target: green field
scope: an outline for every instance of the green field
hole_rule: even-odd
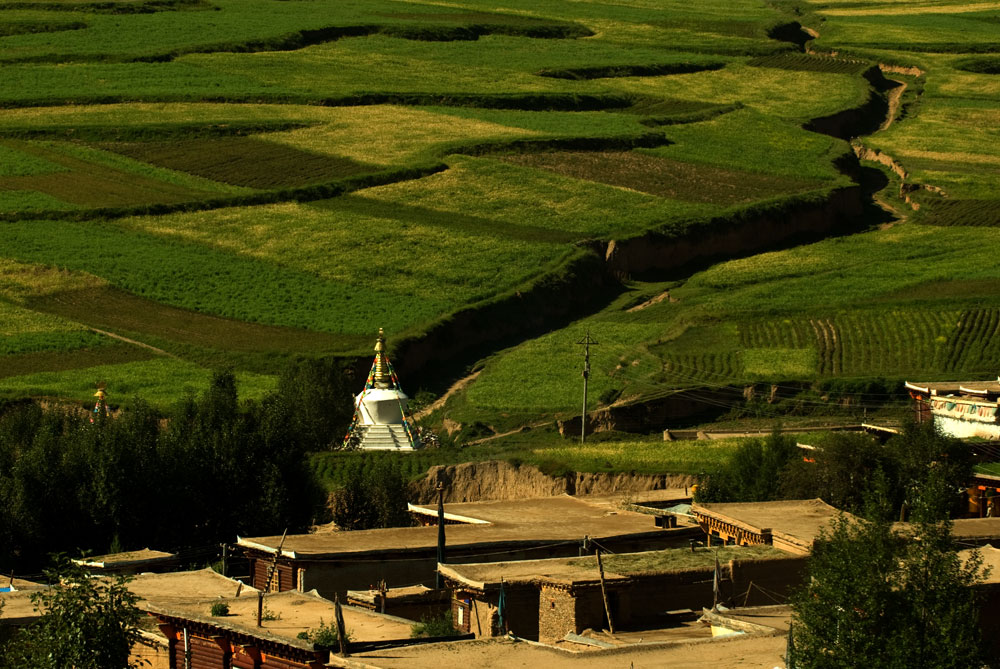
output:
[[[1000,320],[1000,269],[989,259],[1000,240],[1000,231],[988,228],[936,228],[909,224],[722,263],[672,284],[633,284],[633,290],[601,313],[487,359],[478,378],[444,412],[458,422],[484,421],[499,428],[535,417],[566,418],[579,412],[581,348],[577,343],[588,331],[600,344],[592,349],[589,406],[593,410],[613,400],[661,395],[667,388],[741,387],[752,383],[827,382],[837,379],[897,379],[992,378],[1000,349],[997,325]],[[666,291],[670,298],[636,310],[643,300]],[[806,410],[823,410],[818,397],[806,401]],[[734,393],[731,409],[739,408],[739,392]]]
[[[577,404],[577,341],[589,328],[596,338],[590,403],[661,395],[679,387],[764,382],[822,383],[831,379],[988,374],[995,368],[998,275],[990,251],[996,243],[998,154],[995,28],[999,9],[988,3],[776,3],[754,0],[582,2],[341,0],[178,0],[174,2],[21,2],[0,8],[0,235],[0,395],[85,398],[99,379],[118,397],[141,393],[161,405],[203,383],[212,367],[234,365],[256,396],[274,384],[273,375],[294,356],[364,357],[379,326],[396,342],[434,335],[460,342],[470,333],[447,330],[474,309],[504,321],[504,334],[455,350],[454,370],[416,370],[407,387],[443,387],[481,355],[482,376],[434,419],[513,426],[571,415]],[[612,245],[648,235],[694,245],[765,215],[780,223],[795,207],[820,206],[854,184],[849,142],[805,129],[814,120],[853,112],[892,95],[872,69],[878,62],[921,70],[884,73],[907,83],[894,124],[856,141],[895,159],[914,207],[882,192],[907,220],[893,227],[747,257],[739,243],[721,247],[711,260],[636,276],[605,277],[605,292],[578,314],[562,312],[556,284],[593,290],[588,277]],[[591,468],[621,459],[605,447],[588,462]],[[800,24],[820,33],[803,51]],[[628,465],[645,472],[661,454]]]

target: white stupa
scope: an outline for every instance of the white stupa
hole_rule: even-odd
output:
[[[364,388],[355,399],[355,414],[348,440],[356,440],[361,450],[413,451],[421,445],[407,414],[408,398],[401,388],[397,377],[385,353],[385,337],[381,327],[375,346],[375,358]]]

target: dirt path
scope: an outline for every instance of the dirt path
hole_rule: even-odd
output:
[[[157,354],[177,360],[183,359],[164,350],[145,343],[122,336],[115,333],[94,328],[89,328],[90,331],[139,347],[149,350]]]
[[[453,394],[462,390],[478,377],[481,371],[477,371],[460,379],[451,385],[443,395],[426,407],[414,413],[413,416],[414,420],[419,420],[429,415],[433,412],[442,407]]]
[[[888,96],[888,110],[885,120],[878,130],[883,131],[889,128],[893,123],[898,115],[902,97],[908,86],[906,82],[894,79],[889,80],[896,82],[898,86],[889,91]]]
[[[678,301],[674,298],[671,298],[669,290],[664,292],[642,303],[627,309],[628,313],[636,312],[666,300],[673,302]]]

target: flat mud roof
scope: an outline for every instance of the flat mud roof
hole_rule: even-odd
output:
[[[555,541],[579,541],[585,536],[604,538],[665,532],[656,527],[654,516],[621,509],[615,509],[606,503],[592,502],[565,495],[557,497],[512,501],[445,504],[445,514],[486,522],[448,525],[446,532],[448,549],[465,546],[497,544],[510,544]],[[435,526],[349,531],[318,531],[312,534],[288,535],[282,547],[282,555],[293,558],[315,558],[393,550],[397,551],[433,549],[437,542],[437,530]],[[239,546],[274,553],[281,541],[281,536],[238,538]]]

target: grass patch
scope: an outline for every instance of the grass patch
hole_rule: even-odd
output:
[[[59,351],[101,346],[107,341],[105,337],[92,333],[81,325],[49,314],[40,313],[0,300],[0,356],[47,351]]]
[[[609,572],[626,576],[658,573],[666,571],[689,569],[713,569],[718,559],[723,565],[732,560],[761,560],[787,558],[788,554],[776,548],[760,545],[762,546],[724,546],[709,548],[702,548],[694,551],[687,549],[670,549],[617,555],[613,554],[602,556],[604,568]],[[597,557],[589,556],[570,561],[573,566],[597,571]]]
[[[336,281],[318,279],[314,274],[200,245],[99,224],[46,221],[31,221],[3,225],[6,256],[23,262],[42,264],[97,274],[122,290],[172,306],[245,321],[343,334],[371,334],[371,313],[386,314],[381,319],[387,332],[398,332],[411,325],[435,318],[443,311],[444,301],[411,297],[401,301],[399,295],[381,290],[365,290]]]
[[[749,66],[792,70],[857,75],[862,74],[872,66],[868,63],[819,55],[801,53],[782,53],[750,59],[747,63]]]
[[[27,301],[33,309],[58,316],[99,329],[129,334],[132,338],[152,336],[187,345],[238,352],[263,352],[316,353],[350,351],[367,344],[370,337],[336,337],[328,334],[226,319],[166,305],[130,294],[109,286],[103,286],[34,297]]]
[[[95,383],[102,381],[107,384],[110,403],[126,406],[136,396],[155,406],[165,408],[188,393],[199,394],[207,390],[211,377],[211,371],[186,362],[163,358],[146,360],[57,371],[38,372],[21,376],[10,376],[0,379],[0,397],[10,398],[33,397],[53,397],[92,405]],[[241,399],[259,399],[276,388],[275,377],[246,373],[237,373]]]
[[[816,364],[816,356],[814,351],[806,349],[788,349],[767,348],[763,349],[744,349],[741,353],[744,373],[751,377],[768,379],[785,378],[807,378],[814,375]]]
[[[450,169],[417,182],[402,182],[366,191],[365,196],[384,202],[396,202],[456,214],[475,212],[494,221],[501,229],[529,224],[533,227],[561,231],[577,237],[634,234],[655,224],[720,210],[717,206],[671,200],[600,184],[589,183],[540,170],[518,167],[494,158],[478,158],[454,156],[447,159]]]

